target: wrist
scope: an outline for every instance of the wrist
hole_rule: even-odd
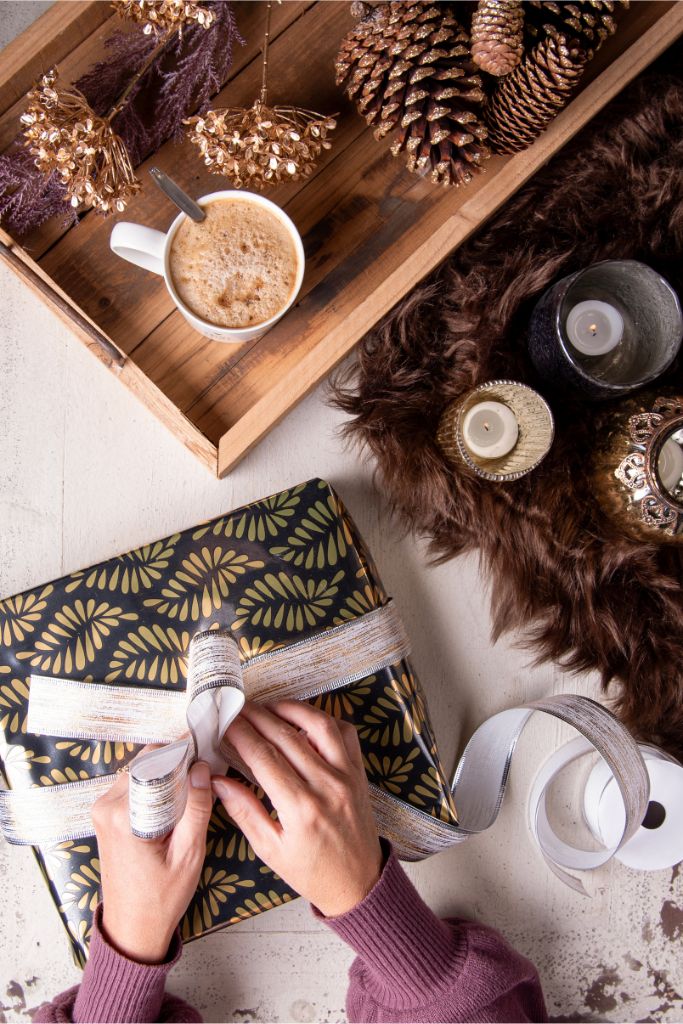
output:
[[[340,893],[336,893],[332,899],[316,901],[314,905],[325,918],[334,918],[348,913],[357,907],[365,898],[375,885],[379,877],[379,875],[365,886],[351,888]]]
[[[367,863],[367,870],[353,878],[347,878],[342,888],[338,888],[320,901],[316,901],[315,905],[319,912],[326,918],[337,917],[350,912],[362,902],[374,888],[381,876],[385,860],[384,854],[378,840],[376,855]]]
[[[146,965],[157,965],[163,963],[167,957],[175,929],[160,931],[152,935],[147,933],[148,926],[142,926],[133,920],[118,920],[115,914],[108,914],[105,906],[103,910],[101,925],[103,936],[109,945],[129,960]]]

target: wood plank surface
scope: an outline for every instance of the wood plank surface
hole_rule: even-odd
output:
[[[683,3],[667,4],[660,17],[637,37],[624,56],[611,62],[600,76],[588,85],[558,117],[532,147],[506,160],[505,173],[489,176],[490,187],[473,193],[452,215],[436,219],[434,207],[414,230],[409,242],[405,236],[391,240],[387,229],[354,252],[346,270],[349,279],[335,295],[325,290],[325,281],[315,290],[298,306],[265,337],[260,350],[265,356],[250,372],[249,383],[257,402],[238,412],[244,379],[231,386],[227,380],[220,381],[220,404],[229,410],[235,424],[219,440],[218,476],[224,476],[285,413],[339,363],[355,344],[394,304],[505,202],[526,181],[588,121],[590,117],[683,33]],[[206,432],[208,418],[216,416],[217,409],[213,407],[200,417],[190,416]],[[334,324],[325,329],[326,309],[335,308]],[[298,339],[296,350],[286,342],[289,332]],[[373,246],[383,255],[381,261],[370,258]],[[417,245],[415,230],[424,236]],[[324,344],[317,344],[317,337],[324,337]],[[335,279],[344,278],[339,268]]]
[[[330,332],[339,324],[345,332],[344,295],[356,282],[358,290],[353,299],[374,289],[390,267],[390,247],[400,241],[400,259],[410,259],[412,248],[449,214],[449,194],[406,172],[400,162],[387,157],[371,137],[364,136],[357,142],[358,158],[349,160],[352,189],[337,198],[303,238],[308,257],[306,290],[293,311],[255,344],[244,345],[238,357],[206,383],[186,412],[211,439],[217,439],[240,419],[263,394],[269,379],[275,382],[290,363],[294,366],[312,345],[328,349]],[[475,187],[483,188],[483,175]],[[349,338],[349,349],[356,343]]]
[[[0,65],[0,114],[4,114],[13,104],[22,99],[37,77],[53,64],[61,61],[83,40],[89,39],[98,27],[112,15],[110,5],[100,0],[73,0],[67,4],[55,4],[3,50]]]
[[[683,4],[659,0],[634,5],[588,69],[582,91],[530,149],[512,157],[495,157],[468,188],[445,191],[410,173],[387,153],[389,140],[379,144],[334,84],[333,63],[339,41],[352,23],[348,3],[294,1],[274,6],[270,58],[271,102],[286,101],[340,115],[332,146],[311,180],[282,186],[269,193],[292,217],[304,237],[307,265],[300,299],[287,316],[259,341],[236,346],[213,343],[193,331],[175,309],[161,279],[112,255],[107,241],[115,220],[135,220],[164,230],[174,215],[167,200],[147,180],[147,167],[157,163],[191,193],[202,194],[225,187],[225,180],[208,172],[187,140],[180,145],[168,143],[138,170],[145,187],[120,217],[105,220],[91,213],[66,234],[50,224],[33,240],[43,252],[40,269],[126,355],[123,367],[134,390],[146,401],[145,380],[151,384],[151,404],[185,442],[196,445],[202,460],[226,473],[291,407],[305,395],[402,296],[489,217],[602,106],[683,32]],[[263,4],[236,3],[238,24],[248,43],[237,49],[230,79],[214,105],[248,105],[259,87]],[[65,57],[65,64],[81,73],[111,28],[81,42]]]
[[[400,163],[384,158],[390,142],[378,145],[370,133],[363,131],[361,122],[361,130],[350,146],[340,152],[335,150],[336,155],[305,188],[299,190],[285,208],[302,234],[306,256],[306,269],[299,302],[344,259],[345,254],[363,240],[372,229],[380,223],[392,201],[393,180],[403,189],[414,187],[416,179],[404,174]],[[140,366],[153,377],[179,407],[186,411],[192,407],[238,364],[263,343],[263,339],[236,345],[215,343],[188,329],[186,321],[172,306],[172,313],[132,352]],[[217,425],[212,434],[216,440],[229,424]],[[357,118],[347,122],[356,125]]]

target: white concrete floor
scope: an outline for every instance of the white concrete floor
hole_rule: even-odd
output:
[[[427,694],[445,762],[451,763],[475,727],[494,711],[549,693],[567,690],[598,695],[596,678],[567,676],[555,667],[533,668],[515,637],[491,646],[486,588],[475,558],[463,558],[437,568],[429,566],[424,543],[393,528],[381,494],[372,485],[373,466],[343,446],[337,432],[344,417],[328,405],[324,385],[299,406],[226,480],[216,481],[6,268],[0,265],[0,592],[3,596],[121,552],[314,475],[329,478],[350,507],[403,614],[413,640],[415,664]],[[520,744],[503,813],[490,832],[408,870],[421,891],[438,913],[477,917],[497,927],[539,966],[552,1020],[675,1021],[683,1020],[683,877],[674,870],[642,875],[613,862],[591,878],[592,899],[577,895],[551,875],[531,841],[526,823],[526,798],[537,767],[567,734],[558,726],[534,721]],[[349,953],[299,901],[189,945],[169,987],[198,1005],[207,1021],[342,1021]],[[0,1022],[25,1020],[38,1003],[78,980],[57,915],[29,850],[1,846],[0,851]],[[48,4],[0,2],[0,45]]]

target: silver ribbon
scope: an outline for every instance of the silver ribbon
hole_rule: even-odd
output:
[[[246,700],[305,699],[340,688],[402,661],[410,652],[407,636],[392,602],[357,619],[240,663],[235,642],[227,631],[207,631],[196,635],[191,642],[186,693],[123,685],[107,685],[40,676],[31,676],[28,731],[76,739],[165,744],[161,748],[138,757],[130,764],[130,811],[132,832],[147,839],[168,833],[184,811],[188,769],[197,758],[208,760],[214,772],[223,772],[230,760],[223,742],[226,730]],[[370,784],[371,801],[380,833],[392,841],[402,859],[415,861],[488,829],[498,817],[516,743],[532,713],[540,712],[569,723],[583,736],[589,750],[600,753],[614,776],[625,804],[624,832],[617,846],[596,852],[578,850],[559,843],[547,820],[544,797],[553,775],[546,772],[532,794],[532,831],[551,870],[575,889],[586,890],[567,870],[594,867],[604,863],[635,834],[647,809],[650,779],[636,742],[607,709],[580,694],[564,694],[502,711],[481,724],[470,740],[455,771],[452,790],[458,813],[457,825],[436,818]],[[114,776],[106,775],[79,782],[25,790],[0,791],[0,828],[9,842],[39,846],[92,835],[91,805],[112,783]]]
[[[391,602],[358,618],[240,663],[237,645],[228,630],[211,630],[196,634],[190,643],[187,686],[184,693],[134,686],[83,682],[50,676],[31,676],[27,729],[30,733],[75,739],[164,745],[160,748],[138,756],[130,765],[130,818],[133,834],[149,839],[168,834],[184,811],[189,766],[197,759],[207,760],[213,773],[224,773],[230,760],[224,748],[224,735],[244,704],[245,694],[254,702],[290,698],[304,699],[345,686],[399,663],[410,654],[409,642],[396,608]],[[93,835],[90,807],[113,781],[112,775],[48,787],[0,791],[0,828],[9,843],[40,846]]]

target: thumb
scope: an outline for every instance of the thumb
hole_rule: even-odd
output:
[[[175,827],[172,838],[173,844],[178,850],[187,850],[196,846],[203,851],[205,843],[207,830],[213,804],[213,794],[211,788],[211,775],[209,765],[203,761],[198,761],[191,768],[188,777],[188,785],[186,806],[182,817]]]

